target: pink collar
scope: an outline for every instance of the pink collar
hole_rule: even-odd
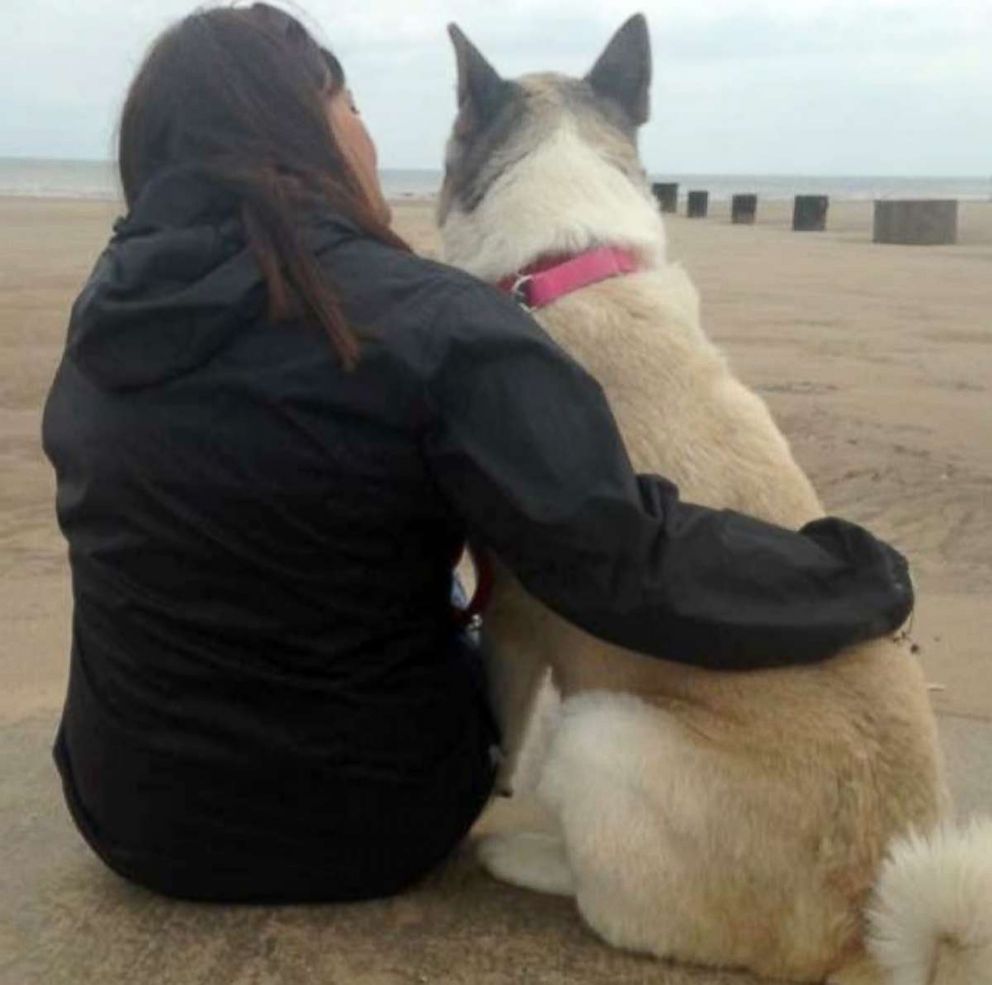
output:
[[[543,307],[566,295],[603,280],[634,272],[640,269],[640,264],[632,252],[617,248],[599,247],[569,258],[556,257],[543,259],[498,282],[498,287],[511,295],[524,307],[530,310]]]

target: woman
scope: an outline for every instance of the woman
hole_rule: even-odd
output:
[[[371,142],[352,104],[339,63],[286,14],[258,5],[196,12],[158,39],[130,88],[120,128],[120,171],[128,210],[73,309],[67,347],[45,411],[44,444],[57,472],[59,519],[69,542],[75,601],[69,690],[55,753],[74,820],[94,850],[118,873],[167,894],[210,900],[346,900],[396,893],[435,866],[462,839],[490,795],[494,734],[473,659],[449,609],[451,560],[467,537],[498,554],[538,598],[591,632],[644,653],[734,670],[825,658],[841,646],[890,631],[907,617],[913,600],[904,559],[855,525],[826,519],[796,534],[740,516],[684,504],[663,478],[634,475],[599,387],[508,300],[465,275],[416,257],[389,228]],[[796,626],[793,613],[813,606],[820,617]]]

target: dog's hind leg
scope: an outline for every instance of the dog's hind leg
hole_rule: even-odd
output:
[[[491,835],[483,839],[479,847],[480,860],[489,873],[499,880],[539,892],[569,896],[574,895],[574,880],[562,840],[556,835],[540,832],[510,832]]]
[[[849,930],[842,918],[848,909],[827,892],[814,871],[802,826],[804,791],[772,770],[740,769],[740,761],[712,742],[702,741],[672,713],[628,694],[587,692],[565,698],[537,793],[556,817],[574,882],[576,905],[588,926],[615,947],[706,966],[747,968],[766,978],[821,982],[836,961]]]
[[[741,954],[734,938],[747,937],[735,916],[736,898],[723,899],[721,887],[751,875],[734,858],[740,855],[720,827],[727,811],[711,798],[709,787],[714,777],[708,752],[696,750],[677,723],[663,711],[627,694],[587,692],[565,698],[538,789],[539,798],[553,811],[573,877],[577,907],[588,926],[612,946],[708,965],[736,965]],[[518,877],[526,874],[523,852],[517,852]],[[523,877],[513,880],[528,885]]]

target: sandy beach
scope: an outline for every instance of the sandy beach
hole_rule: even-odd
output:
[[[702,293],[706,330],[723,346],[741,376],[766,398],[831,511],[865,523],[908,553],[915,570],[920,598],[914,630],[928,674],[945,689],[934,694],[939,710],[992,719],[992,670],[987,647],[992,628],[992,202],[962,205],[960,245],[952,247],[881,246],[870,243],[871,203],[834,203],[826,233],[792,233],[788,203],[762,203],[756,226],[730,226],[725,204],[717,203],[705,221],[667,216],[671,257],[686,265]],[[69,308],[104,242],[118,209],[113,203],[31,199],[0,199],[0,226],[4,231],[0,271],[0,536],[2,540],[0,610],[4,656],[0,664],[0,717],[9,720],[58,705],[64,688],[70,604],[64,546],[53,519],[53,479],[39,446],[40,410],[63,344]],[[405,201],[395,206],[395,224],[417,249],[434,255],[437,247],[430,203]]]
[[[667,985],[760,985],[749,976],[666,965],[608,948],[581,925],[571,900],[534,894],[496,883],[481,871],[468,844],[434,875],[400,898],[352,906],[298,907],[207,907],[159,898],[112,876],[84,846],[65,811],[49,752],[65,684],[71,603],[65,549],[53,515],[53,478],[39,443],[41,407],[62,347],[70,305],[109,234],[116,207],[97,202],[0,199],[0,544],[0,985],[142,981],[161,983],[349,982],[355,985],[408,985],[412,982],[483,985],[665,981]],[[871,245],[869,203],[833,204],[827,233],[794,234],[789,230],[789,207],[763,203],[756,227],[734,227],[719,204],[707,220],[669,219],[670,255],[687,266],[702,293],[705,324],[745,380],[765,396],[832,511],[866,523],[910,554],[920,595],[913,633],[930,680],[944,688],[933,693],[955,798],[962,813],[992,811],[992,392],[992,203],[964,205],[959,246],[918,248]],[[396,226],[419,250],[436,251],[430,204],[405,201],[396,208]],[[504,825],[515,805],[501,800],[479,827]]]

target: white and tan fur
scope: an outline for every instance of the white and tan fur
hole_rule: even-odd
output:
[[[544,608],[501,567],[485,631],[498,668],[493,684],[512,764],[519,751],[536,685],[549,666],[562,703],[539,763],[538,794],[555,817],[555,834],[524,831],[492,836],[480,846],[483,864],[501,879],[539,890],[573,895],[587,924],[612,945],[704,965],[742,967],[768,977],[872,985],[988,985],[992,980],[992,824],[978,823],[964,835],[949,827],[935,725],[923,675],[904,643],[888,638],[855,647],[821,664],[743,673],[717,673],[630,653],[591,637]],[[740,383],[700,326],[698,297],[685,271],[666,261],[663,225],[638,161],[634,136],[650,70],[629,70],[639,57],[650,65],[644,19],[634,18],[623,27],[585,81],[544,74],[515,81],[510,98],[483,56],[454,28],[461,102],[439,214],[446,259],[492,283],[539,258],[607,244],[635,250],[643,270],[562,297],[535,317],[603,386],[637,471],[659,473],[677,482],[686,501],[742,511],[793,528],[823,515],[823,507],[761,399]],[[486,162],[459,176],[473,140],[489,139]],[[630,130],[613,124],[625,102],[630,105]],[[486,136],[486,113],[499,116],[498,137]]]

